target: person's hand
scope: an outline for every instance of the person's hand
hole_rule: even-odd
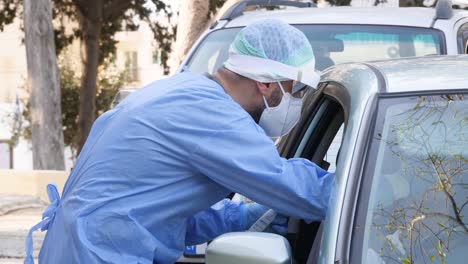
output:
[[[288,217],[285,216],[280,214],[277,214],[276,218],[274,220],[270,225],[265,231],[266,232],[274,233],[282,235],[286,235],[288,232]]]
[[[250,203],[248,204],[244,204],[243,208],[241,212],[241,218],[244,225],[245,230],[249,229],[253,224],[269,210],[269,208],[264,206],[257,203]],[[278,214],[270,225],[265,231],[280,234],[286,234],[288,229],[288,217]]]

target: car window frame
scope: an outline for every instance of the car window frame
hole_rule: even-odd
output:
[[[350,263],[362,263],[363,242],[365,230],[365,223],[367,216],[368,204],[373,181],[373,175],[365,175],[366,167],[369,161],[373,157],[372,153],[375,153],[375,146],[371,146],[372,139],[371,137],[374,133],[376,129],[376,123],[379,110],[378,109],[378,101],[382,98],[403,98],[411,96],[426,96],[448,94],[468,94],[468,88],[466,89],[453,89],[441,90],[421,91],[386,93],[381,93],[377,95],[376,106],[376,110],[373,116],[371,129],[368,130],[368,134],[364,156],[361,160],[361,166],[359,174],[359,187],[357,190],[353,190],[357,195],[357,201],[353,216],[352,233],[350,234],[349,245],[349,254],[346,256]],[[375,163],[374,165],[370,169],[375,168]]]
[[[339,218],[337,237],[335,243],[334,259],[336,263],[346,263],[349,258],[351,247],[351,242],[354,224],[354,215],[358,200],[358,198],[355,194],[360,188],[360,184],[364,167],[363,162],[367,157],[367,147],[370,141],[369,142],[370,129],[372,128],[375,121],[377,102],[377,97],[379,93],[377,93],[369,97],[368,105],[362,117],[361,124],[352,153],[352,161],[348,169],[348,175],[345,187],[344,201],[351,201],[343,204],[342,205]],[[380,84],[378,88],[383,89],[383,84]],[[347,158],[341,157],[341,162]],[[343,140],[345,137],[345,130],[343,134]]]
[[[468,23],[466,20],[465,23],[461,24],[458,28],[457,33],[457,45],[458,53],[461,54],[468,54]]]
[[[309,122],[310,116],[315,115],[319,110],[316,105],[320,99],[324,89],[326,87],[326,83],[319,83],[318,88],[310,93],[303,98],[303,106],[301,112],[301,116],[299,121],[297,125],[287,135],[282,138],[280,143],[278,146],[278,150],[281,156],[288,159],[293,157],[300,143],[295,139],[304,137],[305,132],[303,129]]]
[[[333,144],[333,140],[339,131],[342,125],[346,126],[347,121],[345,118],[343,105],[324,91],[317,105],[319,109],[324,105],[325,111],[318,117],[319,121],[315,122],[317,118],[315,114],[309,124],[303,128],[307,131],[312,126],[313,131],[307,135],[306,143],[303,148],[297,148],[295,157],[305,158],[315,163],[324,169],[328,170],[329,166],[332,161],[325,160],[326,154]],[[298,242],[303,241],[308,243],[302,246],[305,259],[301,259],[298,263],[304,263],[300,261],[307,261],[307,263],[316,263],[318,260],[318,252],[320,249],[323,228],[321,222],[318,222],[309,224],[301,223],[299,231],[304,230],[304,234],[298,233]],[[344,136],[344,131],[339,144],[341,146]],[[312,238],[307,236],[312,234],[316,235]],[[307,232],[307,230],[315,230],[312,232]],[[296,251],[298,246],[296,244]]]
[[[306,96],[300,122],[288,136],[288,137],[282,140],[282,146],[280,146],[280,152],[285,158],[300,157],[310,159],[315,163],[322,161],[333,142],[334,137],[330,137],[324,134],[320,138],[328,137],[328,142],[318,142],[311,150],[306,146],[301,148],[302,143],[305,139],[308,143],[312,134],[317,133],[316,129],[320,129],[319,133],[326,131],[326,134],[331,129],[338,133],[341,125],[344,125],[343,137],[341,139],[340,147],[345,134],[350,107],[350,98],[347,92],[341,84],[334,82],[324,82],[319,85],[319,89],[313,93]],[[321,119],[328,114],[321,111],[322,106],[327,102],[326,108],[332,107],[328,102],[333,101],[340,108],[332,114],[334,119],[338,118],[338,121],[329,120],[327,126],[320,126],[312,128],[315,130],[308,134],[309,127],[312,125],[316,126],[320,121],[316,122],[317,118]],[[314,243],[320,243],[317,238],[320,234],[316,232],[319,228],[319,221],[313,226],[305,226],[305,229],[316,229],[315,233],[316,237],[310,242],[310,245],[301,245],[307,249],[306,259],[308,263],[317,261],[310,258],[319,256],[311,253],[314,248]],[[340,113],[337,111],[341,111],[342,122],[339,121],[339,117]],[[297,239],[300,241],[301,237],[299,230]],[[296,243],[295,251],[301,246]],[[321,157],[317,157],[317,152],[320,152]],[[316,114],[320,114],[319,118]]]
[[[325,156],[333,141],[334,137],[339,130],[340,126],[345,123],[344,112],[343,106],[333,97],[325,93],[323,93],[317,106],[319,111],[313,115],[310,116],[308,124],[304,126],[300,144],[296,151],[294,157],[306,158],[319,165],[319,164]],[[339,107],[342,109],[334,109],[336,112],[330,112],[331,108],[336,108]],[[320,113],[320,120],[316,120],[317,113]],[[330,136],[330,129],[336,133],[332,136]],[[322,118],[332,117],[324,122]],[[303,144],[305,135],[308,141]],[[308,132],[313,124],[312,131]],[[317,139],[311,137],[311,136],[320,137]],[[317,135],[317,130],[319,130],[320,135]],[[321,111],[324,105],[324,111]]]
[[[323,96],[325,95],[329,96],[338,102],[342,107],[344,111],[345,129],[348,117],[349,117],[350,105],[350,97],[341,84],[334,82],[323,82],[318,85],[318,88],[311,93],[305,96],[300,120],[293,130],[286,136],[282,139],[278,148],[282,157],[287,158],[293,158],[296,154],[297,151],[310,123],[319,110],[319,103]]]

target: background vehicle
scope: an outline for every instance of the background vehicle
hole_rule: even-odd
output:
[[[335,163],[335,160],[326,160],[334,141],[339,143],[339,153],[336,157],[336,180],[326,219],[323,223],[299,224],[296,236],[291,239],[292,253],[289,257],[300,263],[463,263],[468,257],[468,124],[468,56],[432,57],[337,65],[326,71],[317,91],[306,96],[303,117],[298,125],[284,140],[280,149],[283,156],[306,158],[318,164]],[[217,238],[208,246],[207,263],[234,263],[241,259],[252,259],[262,263],[288,263],[279,261],[287,256],[289,248],[278,236],[261,237],[262,245],[254,246],[260,239],[254,234],[237,234]],[[262,259],[253,251],[265,255],[273,251],[278,258]],[[246,245],[256,250],[246,251]],[[342,136],[337,132],[344,127]]]
[[[188,70],[199,73],[214,73],[227,58],[229,46],[238,31],[250,23],[267,18],[277,18],[296,26],[306,34],[312,44],[316,59],[316,66],[319,71],[340,63],[355,62],[417,56],[468,54],[468,11],[460,10],[452,10],[450,3],[446,0],[439,1],[436,9],[428,8],[396,8],[384,7],[374,8],[342,7],[316,8],[314,3],[283,0],[245,0],[235,4],[199,38],[188,53],[185,59],[178,68],[177,72]],[[285,7],[288,9],[274,10],[260,10],[244,12],[245,9],[252,6],[263,7]],[[128,94],[123,92],[119,97],[120,101]]]
[[[289,1],[271,0],[273,1],[242,1],[232,7],[199,38],[180,66],[178,71],[188,70],[199,73],[212,73],[217,70],[227,58],[229,46],[240,29],[255,21],[270,18],[280,19],[301,29],[309,39],[313,47],[316,59],[316,66],[318,70],[323,70],[328,67],[340,63],[387,59],[405,57],[450,54],[463,54],[467,52],[468,28],[468,11],[458,10],[452,10],[451,5],[448,1],[444,0],[439,1],[436,9],[428,8],[398,8],[384,7],[374,8],[344,7],[314,8],[312,3]],[[245,8],[251,6],[272,6],[301,7],[279,10],[262,10],[243,12]]]

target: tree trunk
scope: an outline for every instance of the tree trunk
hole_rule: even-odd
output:
[[[210,0],[197,0],[193,1],[189,0],[179,0],[179,8],[177,32],[175,47],[171,56],[171,64],[170,62],[171,72],[175,72],[186,55],[194,43],[207,28],[210,25],[220,18],[224,12],[235,3],[242,1],[243,0],[227,0],[221,8],[217,11],[216,15],[209,18],[209,6]]]
[[[31,121],[33,152],[33,165],[34,169],[47,169],[62,170],[65,168],[63,135],[61,118],[61,103],[59,78],[56,60],[55,47],[53,31],[51,5],[50,0],[24,0],[24,14],[25,42],[27,59],[28,77],[28,86],[31,92],[30,98],[31,110]]]
[[[97,79],[97,74],[99,63],[99,41],[101,36],[102,22],[102,12],[98,12],[98,10],[102,10],[102,1],[96,1],[96,8],[91,11],[96,14],[85,17],[81,15],[81,27],[83,34],[83,38],[85,51],[85,55],[83,61],[83,73],[81,82],[80,99],[80,105],[78,125],[79,130],[78,155],[81,150],[88,136],[95,118],[96,85]]]
[[[201,34],[206,28],[209,21],[209,0],[179,0],[179,11],[177,27],[176,44],[175,42],[173,69],[178,67],[191,47]]]

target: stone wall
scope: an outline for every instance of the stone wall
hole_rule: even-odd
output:
[[[69,172],[65,171],[49,171],[45,170],[41,171],[37,170],[33,171],[9,170],[0,170],[0,193],[3,194],[30,195],[39,197],[43,200],[49,202],[46,190],[47,183],[55,183],[57,186],[60,194],[62,190],[65,182],[68,177]]]

